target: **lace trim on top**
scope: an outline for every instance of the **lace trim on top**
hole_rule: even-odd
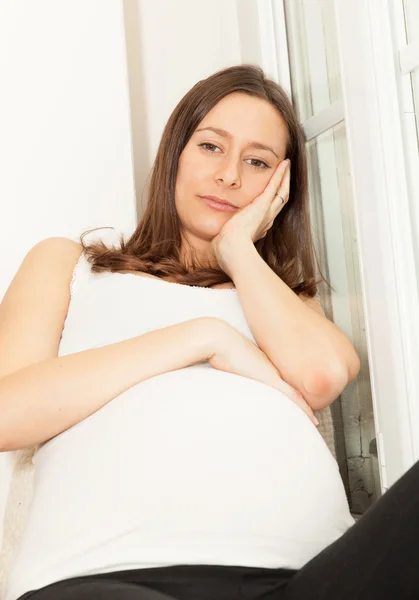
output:
[[[72,277],[70,284],[70,298],[74,298],[73,297],[75,290],[77,277],[80,269],[79,268],[81,262],[84,257],[84,253],[83,251],[80,255],[78,260],[73,270]]]

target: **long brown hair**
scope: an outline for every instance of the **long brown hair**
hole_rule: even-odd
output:
[[[252,65],[237,65],[219,71],[199,82],[181,99],[166,124],[152,169],[146,209],[135,231],[127,241],[120,235],[120,247],[108,247],[101,239],[86,245],[82,239],[91,229],[81,235],[80,240],[93,272],[112,271],[144,272],[175,282],[191,285],[207,287],[232,281],[225,272],[208,264],[202,264],[194,256],[188,266],[182,263],[180,254],[181,244],[181,224],[175,206],[175,187],[179,157],[195,130],[206,115],[222,98],[236,91],[265,100],[276,108],[286,123],[288,134],[288,144],[286,155],[291,161],[290,197],[287,203],[278,215],[266,236],[255,243],[256,248],[262,258],[285,283],[297,294],[303,294],[311,297],[315,295],[318,282],[315,277],[317,264],[311,230],[308,200],[308,175],[304,133],[291,103],[285,91],[274,81],[266,77],[262,69]]]

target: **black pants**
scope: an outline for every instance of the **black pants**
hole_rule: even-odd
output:
[[[393,600],[419,599],[419,462],[417,462],[342,536],[297,571],[286,569],[269,569],[235,566],[185,565],[125,571],[68,579],[25,594],[20,600],[225,600]]]

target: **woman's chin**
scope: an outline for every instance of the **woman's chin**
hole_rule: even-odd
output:
[[[205,240],[210,241],[219,234],[223,227],[226,221],[225,219],[215,218],[207,218],[202,220],[196,224],[196,232],[198,233],[200,238]]]
[[[219,228],[206,229],[202,229],[200,235],[201,239],[205,239],[206,241],[211,242],[220,232],[222,228],[223,227],[219,227]]]

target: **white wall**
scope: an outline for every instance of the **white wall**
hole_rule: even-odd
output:
[[[26,252],[39,240],[52,236],[74,237],[89,227],[111,224],[123,230],[132,228],[135,222],[135,203],[132,166],[126,60],[122,7],[119,1],[75,0],[71,2],[10,0],[3,0],[0,5],[0,77],[1,85],[0,108],[0,162],[2,174],[0,178],[0,221],[2,225],[0,240],[0,297],[1,299]],[[0,516],[3,512],[10,471],[10,454],[0,455]]]
[[[217,70],[241,62],[239,28],[236,1],[216,0],[209,2],[193,0],[123,0],[125,16],[129,78],[131,94],[131,109],[135,175],[139,214],[141,210],[141,199],[149,170],[155,155],[165,123],[180,99],[196,82],[208,76]]]
[[[214,0],[208,3],[191,0],[75,0],[65,3],[48,0],[2,0],[0,7],[0,80],[2,84],[0,103],[0,163],[3,167],[0,185],[2,235],[0,239],[0,298],[2,297],[27,250],[42,238],[60,235],[75,237],[90,226],[110,225],[129,233],[136,225],[135,192],[139,201],[165,123],[174,106],[193,84],[220,68],[241,62],[239,31],[236,1]],[[0,519],[3,513],[10,475],[10,455],[0,455]]]
[[[147,128],[150,152],[150,158],[155,155],[162,130],[175,105],[188,90],[199,80],[209,75],[216,70],[240,62],[239,37],[236,6],[235,2],[225,2],[225,0],[212,0],[208,2],[185,0],[174,2],[170,0],[138,0],[142,57],[147,105]]]

